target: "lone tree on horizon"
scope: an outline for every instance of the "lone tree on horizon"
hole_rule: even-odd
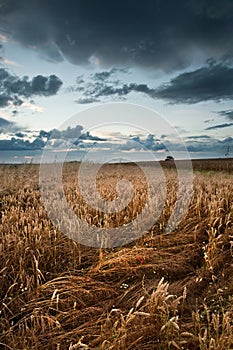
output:
[[[170,161],[174,160],[174,157],[172,156],[167,156],[165,160],[166,161]]]

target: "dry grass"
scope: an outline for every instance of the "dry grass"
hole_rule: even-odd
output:
[[[228,163],[204,162],[194,164],[199,170],[195,170],[194,191],[188,212],[176,231],[168,235],[163,234],[176,199],[176,172],[171,165],[165,164],[165,168],[168,195],[164,209],[158,221],[146,235],[126,246],[112,249],[100,249],[82,246],[66,237],[51,223],[41,202],[38,181],[38,165],[0,166],[1,183],[0,198],[0,249],[1,253],[0,270],[1,299],[0,310],[0,348],[7,349],[60,350],[67,349],[137,349],[174,349],[229,350],[233,348],[233,233],[232,229],[233,215],[233,202],[232,161],[227,159]],[[67,199],[76,214],[97,227],[115,227],[131,221],[142,210],[147,198],[146,184],[142,172],[134,165],[122,165],[107,166],[98,173],[97,188],[105,199],[116,199],[115,183],[124,177],[130,179],[136,188],[130,205],[117,215],[106,215],[90,208],[83,200],[75,183],[77,164],[66,164],[64,171],[64,186]]]

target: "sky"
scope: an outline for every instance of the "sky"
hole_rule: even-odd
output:
[[[94,142],[98,147],[109,148],[118,140],[118,148],[128,150],[146,147],[156,152],[166,151],[162,140],[173,142],[172,135],[164,135],[150,128],[154,121],[146,118],[144,127],[148,130],[148,134],[127,128],[97,129],[102,117],[96,111],[95,118],[97,127],[90,132],[85,129],[85,121],[76,118],[78,124],[60,134],[56,131],[71,117],[91,107],[98,106],[104,103],[121,102],[137,104],[151,109],[165,117],[177,131],[190,152],[213,153],[223,157],[231,153],[233,124],[233,0],[181,0],[176,2],[172,0],[148,0],[144,2],[136,0],[98,0],[0,0],[0,151],[32,149],[42,149],[51,136],[57,145],[64,146],[64,139],[82,136],[75,146],[79,149],[89,148]],[[109,114],[109,123],[117,122],[117,116]],[[137,142],[137,147],[132,143]]]

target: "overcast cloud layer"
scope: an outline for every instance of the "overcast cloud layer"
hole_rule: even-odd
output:
[[[147,0],[146,3],[140,0],[111,1],[107,0],[98,1],[94,0],[48,0],[44,1],[38,0],[0,0],[0,11],[1,29],[15,40],[25,46],[37,48],[49,61],[60,62],[65,58],[76,64],[86,64],[91,61],[103,65],[110,65],[135,64],[145,67],[153,67],[170,71],[187,67],[195,57],[195,53],[201,54],[204,58],[214,57],[218,58],[226,55],[232,58],[233,50],[232,46],[233,28],[233,2],[229,0],[182,0]]]

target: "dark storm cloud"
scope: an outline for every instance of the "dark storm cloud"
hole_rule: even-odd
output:
[[[12,137],[10,140],[0,140],[0,150],[33,150],[42,149],[45,145],[45,144],[41,139],[37,138],[35,140],[31,142],[27,140],[22,140],[24,139]]]
[[[84,80],[83,77],[78,77],[76,87],[71,87],[71,90],[82,94],[81,98],[76,101],[80,104],[96,102],[103,98],[111,97],[124,98],[132,92],[138,93],[142,93],[153,99],[162,99],[175,104],[181,103],[188,104],[193,104],[206,101],[210,101],[233,100],[233,67],[227,66],[222,62],[217,62],[209,60],[207,64],[201,68],[185,73],[180,74],[168,82],[157,87],[151,87],[146,84],[130,83],[124,83],[118,79],[112,79],[111,71],[107,71],[96,73],[95,75],[91,75]],[[232,111],[224,111],[221,114],[229,117],[233,115]]]
[[[231,100],[233,97],[233,68],[220,63],[214,63],[193,71],[181,74],[174,78],[168,83],[161,86],[155,90],[155,97],[167,100],[172,103],[181,103],[192,104],[204,101],[214,100],[212,101]]]
[[[206,130],[212,130],[225,128],[233,126],[233,123],[225,123],[223,124],[222,124],[211,126],[205,129]]]
[[[11,96],[5,95],[6,94],[1,94],[0,97],[0,107],[6,107],[11,100],[12,102],[12,100]]]
[[[116,75],[121,74],[125,74],[129,73],[129,70],[126,68],[116,68],[116,67],[109,70],[104,71],[100,72],[97,72],[91,75],[92,79],[96,81],[105,81],[109,79],[110,78],[116,78]]]
[[[30,93],[30,96],[37,95],[49,96],[54,95],[57,93],[61,86],[62,85],[62,81],[55,75],[51,75],[48,77],[40,75],[39,75],[35,77],[34,77],[30,83],[29,81],[29,88],[27,93]]]
[[[149,88],[146,84],[138,84],[134,83],[126,84],[121,84],[119,81],[116,86],[114,83],[107,84],[105,83],[90,83],[81,91],[84,91],[84,96],[88,96],[87,97],[83,97],[77,100],[77,102],[83,104],[87,103],[91,103],[100,101],[99,98],[103,98],[112,97],[122,98],[126,97],[129,93],[134,92],[138,92],[143,93],[150,96],[153,91],[153,90]]]
[[[20,78],[17,76],[12,74],[5,69],[0,67],[0,107],[6,107],[10,103],[16,106],[20,106],[23,102],[23,98],[29,98],[35,96],[48,96],[55,95],[58,91],[62,85],[62,81],[55,75],[45,76],[40,75],[36,76],[31,80],[27,77]]]
[[[64,57],[76,64],[85,64],[91,61],[105,65],[117,65],[134,64],[153,67],[166,70],[182,69],[188,66],[193,58],[195,50],[202,53],[205,58],[212,56],[220,57],[226,54],[232,55],[233,13],[232,0],[222,0],[220,4],[219,0],[149,0],[145,2],[137,0],[102,1],[90,0],[63,0],[59,1],[51,0],[44,1],[36,0],[0,0],[0,11],[1,29],[15,40],[25,46],[35,48],[48,59],[55,62],[60,62]]]
[[[17,132],[16,131],[15,136],[19,138],[22,138],[26,135],[25,134],[21,132]]]
[[[192,135],[194,136],[190,136],[186,138],[190,140],[196,140],[194,139],[200,140],[205,139],[203,140],[208,139],[212,138],[211,137],[207,135]]]
[[[233,110],[222,110],[224,111],[220,111],[216,113],[219,114],[221,116],[225,117],[230,120],[233,120]]]
[[[91,133],[87,131],[86,133],[82,133],[80,137],[79,136],[79,140],[83,140],[96,141],[105,141],[108,139],[97,137],[99,136],[94,136],[90,134]]]
[[[224,18],[228,19],[232,19],[233,17],[233,4],[231,0],[227,0],[222,3],[217,0],[206,0],[208,1],[202,0],[190,0],[189,3],[190,7],[193,9],[196,14],[201,15],[206,14],[209,18],[218,19]]]
[[[81,104],[87,104],[101,101],[101,99],[110,97],[116,99],[123,99],[132,92],[143,93],[151,97],[154,97],[156,90],[151,88],[146,84],[130,83],[126,83],[122,82],[116,74],[122,73],[124,74],[130,72],[126,69],[111,68],[113,69],[106,71],[101,71],[94,74],[91,74],[84,79],[84,76],[80,76],[76,78],[76,85],[68,88],[68,90],[74,92],[78,92],[82,96],[74,102]]]

